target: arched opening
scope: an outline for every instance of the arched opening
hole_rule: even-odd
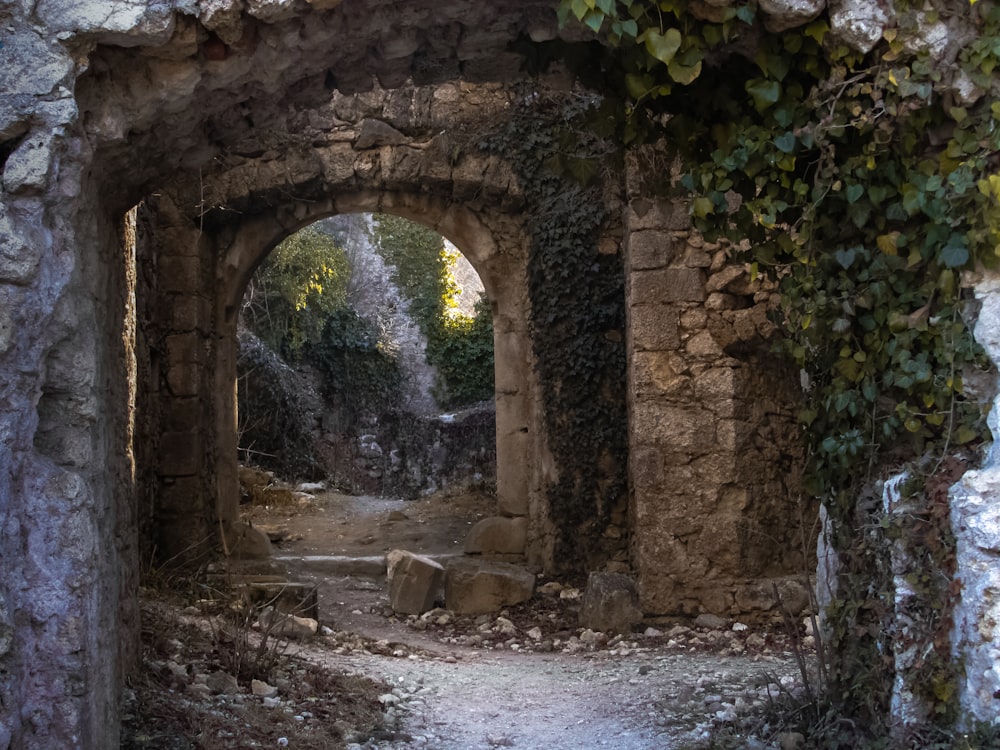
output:
[[[492,308],[477,273],[455,246],[433,231],[395,216],[350,214],[321,220],[283,240],[256,271],[245,292],[239,323],[239,448],[241,461],[275,471],[286,479],[324,480],[349,493],[413,498],[458,482],[495,481],[494,377]],[[487,446],[480,433],[489,432]]]

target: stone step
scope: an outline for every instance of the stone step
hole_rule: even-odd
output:
[[[298,573],[331,576],[355,576],[371,578],[385,577],[387,572],[386,555],[372,556],[316,555],[304,556],[274,556],[271,559]],[[444,553],[423,555],[445,566],[450,559],[464,556],[460,553]]]

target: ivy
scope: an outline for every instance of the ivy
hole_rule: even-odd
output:
[[[627,496],[625,470],[627,445],[624,336],[624,279],[620,255],[599,253],[598,239],[609,218],[604,211],[603,177],[621,166],[621,150],[616,141],[619,135],[611,107],[597,97],[574,95],[556,96],[527,91],[509,120],[481,139],[479,147],[489,153],[502,154],[515,168],[529,204],[528,230],[531,240],[528,274],[532,335],[539,379],[542,388],[548,447],[556,463],[558,476],[547,488],[549,515],[559,532],[554,557],[567,570],[596,569],[619,551],[603,534],[616,510],[621,510]]]
[[[578,18],[619,46],[620,74],[631,97],[628,132],[635,138],[664,137],[676,145],[686,172],[673,192],[689,201],[695,226],[711,240],[723,235],[743,248],[754,272],[779,280],[784,304],[785,351],[803,370],[810,399],[801,416],[813,446],[810,488],[817,495],[835,495],[852,488],[883,449],[905,443],[911,456],[986,439],[980,405],[965,396],[963,374],[986,363],[965,322],[966,301],[958,272],[977,263],[994,264],[1000,250],[1000,175],[995,174],[1000,144],[1000,106],[988,95],[967,106],[956,106],[949,88],[955,78],[906,44],[921,23],[934,22],[926,13],[900,11],[900,28],[887,30],[883,43],[864,59],[830,38],[828,22],[822,17],[800,30],[771,36],[752,26],[757,13],[753,2],[721,10],[718,24],[697,20],[687,12],[685,0],[596,2],[562,2],[562,16]],[[1000,9],[985,4],[970,8],[980,36],[960,54],[961,69],[984,90],[995,86],[994,71],[1000,50]],[[751,62],[725,51],[738,41]],[[718,61],[713,67],[703,65],[712,53]]]
[[[800,367],[808,401],[800,416],[811,450],[807,489],[827,505],[842,561],[842,594],[828,612],[840,633],[836,645],[840,667],[834,692],[860,716],[871,717],[857,696],[876,696],[867,708],[884,718],[888,698],[885,668],[879,666],[888,646],[877,632],[887,616],[883,592],[873,590],[884,551],[866,531],[870,503],[860,488],[882,467],[933,456],[921,465],[925,474],[938,474],[949,453],[989,439],[982,406],[965,388],[968,374],[990,366],[969,329],[970,293],[962,287],[962,271],[996,265],[1000,252],[1000,8],[991,1],[952,3],[945,8],[894,0],[894,24],[869,54],[860,54],[833,37],[827,16],[780,34],[767,33],[754,0],[712,10],[714,22],[696,19],[685,0],[561,0],[562,21],[579,20],[615,51],[614,62],[604,66],[610,96],[627,95],[622,113],[628,142],[660,140],[674,147],[684,176],[662,186],[662,192],[688,202],[695,227],[708,239],[729,238],[754,273],[775,280],[781,291],[782,352]],[[940,20],[969,32],[954,65],[942,64],[920,48],[920,33]],[[952,696],[947,670],[926,666],[930,698],[948,715]],[[928,566],[948,573],[948,549],[938,548]],[[933,620],[946,632],[946,617]]]

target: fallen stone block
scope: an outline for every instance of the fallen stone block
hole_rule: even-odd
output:
[[[238,560],[252,560],[268,558],[271,554],[272,550],[269,538],[264,532],[245,524],[237,524],[226,532],[226,543],[228,552],[231,557]]]
[[[506,563],[474,558],[457,558],[449,562],[445,577],[445,599],[447,608],[458,614],[482,614],[496,611],[504,607],[520,603],[532,597],[535,581],[534,575],[520,567]]]
[[[498,554],[509,555],[523,555],[526,548],[528,519],[523,516],[518,517],[492,517],[481,520],[471,530],[465,541],[465,554],[479,554],[487,556]]]
[[[386,554],[386,560],[390,605],[395,612],[418,615],[434,608],[444,582],[445,570],[440,564],[429,558],[403,550],[395,549]]]
[[[630,633],[634,626],[642,622],[642,614],[635,585],[631,577],[620,573],[591,572],[582,600],[579,622],[581,627],[605,633]]]
[[[259,614],[258,623],[262,631],[271,635],[294,639],[304,639],[315,635],[318,629],[318,623],[315,619],[295,616],[277,612],[270,607],[265,609]]]

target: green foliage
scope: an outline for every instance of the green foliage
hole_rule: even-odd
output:
[[[947,88],[953,77],[922,54],[908,53],[902,39],[928,17],[902,11],[899,29],[888,30],[884,42],[866,59],[831,41],[824,18],[799,30],[755,37],[752,63],[717,52],[718,67],[701,66],[707,55],[749,31],[756,12],[752,3],[724,10],[722,23],[704,23],[687,14],[685,0],[661,2],[565,0],[561,8],[619,43],[624,88],[633,96],[629,133],[634,137],[663,137],[676,144],[686,169],[677,194],[689,197],[695,224],[710,240],[722,235],[743,246],[755,272],[780,280],[785,312],[786,351],[808,375],[810,402],[801,414],[813,446],[811,489],[819,495],[839,493],[855,484],[883,446],[908,445],[908,453],[974,442],[987,436],[979,406],[965,399],[962,374],[985,363],[965,323],[958,271],[977,262],[993,264],[1000,249],[1000,176],[993,174],[1000,142],[1000,109],[988,95],[971,107],[956,107]],[[978,21],[980,37],[961,52],[960,65],[978,85],[996,88],[994,70],[1000,49],[1000,9],[983,4],[968,10]]]
[[[273,353],[277,352],[290,361],[306,362],[316,367],[322,378],[323,397],[337,407],[347,427],[363,416],[396,407],[402,390],[402,372],[394,352],[388,349],[373,324],[357,315],[347,302],[347,284],[351,273],[347,256],[330,235],[311,226],[292,235],[279,245],[262,265],[248,287],[242,321],[267,345],[243,346],[238,367],[241,374],[240,413],[245,417],[243,447],[255,451],[249,458],[291,477],[312,474],[317,469],[316,447],[308,436],[321,405],[308,403],[301,391],[305,383]]]
[[[426,358],[428,363],[436,368],[438,377],[436,398],[444,408],[453,408],[492,398],[494,390],[494,372],[492,314],[487,301],[477,305],[475,316],[460,315],[455,309],[459,289],[450,268],[455,255],[447,250],[440,235],[416,223],[390,215],[376,215],[374,225],[374,236],[380,253],[393,268],[393,279],[410,302],[410,309],[427,340]]]
[[[474,315],[469,316],[460,314],[446,315],[442,323],[442,334],[429,354],[429,360],[436,368],[447,387],[446,393],[438,395],[438,401],[446,408],[470,404],[492,398],[495,388],[492,313],[488,299],[482,296],[476,305]]]
[[[244,321],[273,349],[293,358],[299,357],[306,342],[318,340],[329,316],[346,305],[346,293],[350,270],[346,255],[330,236],[313,227],[308,227],[290,236],[275,248],[255,275],[248,288],[243,313]]]
[[[600,540],[613,510],[626,498],[626,428],[624,330],[624,282],[621,256],[600,253],[596,242],[607,218],[601,207],[605,205],[598,166],[611,169],[622,162],[615,129],[606,129],[609,111],[597,98],[573,96],[546,98],[533,93],[522,98],[526,104],[512,112],[510,120],[480,142],[481,149],[504,156],[515,167],[531,210],[528,227],[531,240],[528,274],[532,330],[538,373],[543,393],[549,450],[556,462],[558,479],[547,488],[550,517],[560,533],[555,556],[567,569],[592,569],[606,562],[609,551]]]

